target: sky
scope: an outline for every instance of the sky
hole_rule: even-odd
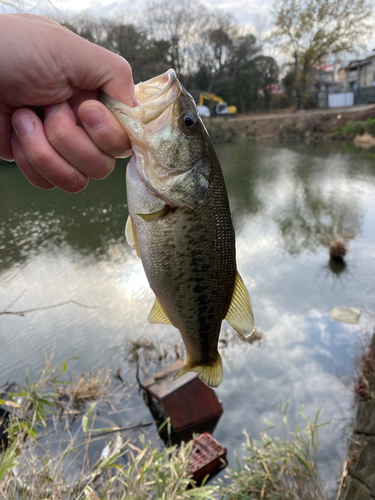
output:
[[[120,17],[125,23],[135,23],[142,19],[142,12],[146,8],[148,0],[13,0],[14,4],[18,2],[31,7],[37,4],[38,11],[26,9],[34,13],[42,13],[51,12],[51,3],[63,13],[75,14],[79,12],[86,11],[95,16],[104,17]],[[274,26],[273,0],[197,0],[208,9],[218,10],[232,15],[238,24],[255,35],[259,39],[264,40]],[[263,47],[263,54],[274,57],[281,65],[291,59],[276,46],[265,43]],[[358,57],[366,57],[374,49],[375,39],[371,38],[368,47],[361,49],[359,53],[342,54],[340,58],[344,64],[350,60]]]
[[[270,28],[273,23],[272,8],[273,0],[235,0],[231,2],[227,0],[201,0],[199,1],[209,9],[216,9],[232,14],[240,25],[250,28],[254,31],[263,31]],[[98,15],[111,15],[120,11],[124,16],[128,15],[130,20],[137,16],[147,4],[147,0],[99,0],[51,0],[53,4],[60,10],[73,13],[88,9],[92,13]],[[47,3],[47,0],[43,0],[39,4],[40,7],[42,3]],[[35,4],[33,0],[28,1]]]

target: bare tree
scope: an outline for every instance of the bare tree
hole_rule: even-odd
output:
[[[189,46],[198,42],[200,35],[207,23],[208,18],[206,9],[195,0],[180,0],[177,2],[174,0],[151,0],[146,11],[146,21],[149,32],[157,39],[169,42],[169,55],[171,64],[179,75],[184,72],[189,74]]]
[[[56,13],[57,9],[51,0],[0,0],[0,13],[4,12],[13,13],[13,12],[20,13],[33,13],[34,9],[51,11],[53,8]]]
[[[373,29],[370,21],[374,5],[372,0],[276,0],[274,5],[276,17],[274,35],[284,48],[288,52],[293,56],[295,69],[295,88],[297,95],[297,107],[301,107],[301,103],[308,81],[309,75],[325,56],[343,51],[352,51],[362,43],[366,42]]]
[[[210,73],[211,78],[207,89],[210,93],[216,79],[222,75],[224,67],[227,64],[233,39],[238,36],[238,26],[236,25],[233,17],[229,15],[225,15],[221,12],[213,11],[210,16],[209,22],[201,33],[199,42],[190,48],[194,51],[195,60],[197,64],[197,68],[205,66]]]

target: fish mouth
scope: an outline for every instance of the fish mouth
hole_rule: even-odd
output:
[[[154,125],[157,130],[163,127],[168,120],[158,120],[165,111],[171,107],[180,95],[182,90],[174,70],[170,69],[165,73],[145,82],[141,82],[135,86],[135,96],[138,102],[138,119],[143,126]],[[156,127],[153,122],[159,122]],[[135,112],[137,108],[133,108]]]
[[[145,82],[141,82],[134,86],[135,97],[138,103],[136,107],[131,107],[114,99],[102,92],[99,93],[99,100],[105,104],[110,110],[118,118],[130,137],[135,139],[142,133],[139,128],[149,124],[161,116],[175,101],[180,96],[182,89],[175,72],[172,68],[168,71]]]
[[[153,104],[163,98],[167,97],[164,95],[169,93],[167,92],[172,88],[173,84],[177,82],[177,77],[174,69],[169,69],[168,71],[158,76],[148,80],[145,82],[141,82],[134,86],[135,96],[137,100],[140,105],[145,104]]]

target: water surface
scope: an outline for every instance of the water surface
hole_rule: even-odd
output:
[[[298,422],[298,412],[302,405],[311,419],[322,404],[322,420],[335,420],[334,424],[322,430],[320,464],[323,477],[334,487],[336,474],[344,456],[354,412],[351,381],[355,372],[358,350],[374,309],[375,258],[375,162],[370,155],[355,150],[347,152],[340,146],[297,143],[284,145],[236,144],[217,147],[227,184],[236,232],[238,268],[251,294],[257,326],[265,335],[263,343],[250,345],[232,342],[224,353],[224,379],[217,391],[225,410],[214,435],[228,450],[231,464],[234,448],[240,454],[244,427],[257,438],[269,419],[277,424],[274,433],[282,435],[277,406],[290,399],[288,417],[291,423]],[[149,325],[146,319],[153,302],[153,296],[134,250],[127,246],[123,232],[127,215],[125,176],[126,162],[120,159],[113,174],[104,181],[91,181],[89,187],[77,196],[55,190],[46,193],[31,186],[14,165],[0,166],[0,312],[23,294],[9,310],[19,311],[73,300],[96,308],[88,309],[73,304],[29,313],[24,316],[0,315],[0,383],[13,380],[23,383],[26,368],[34,379],[50,353],[54,352],[56,363],[73,356],[79,357],[70,364],[72,370],[88,372],[105,367],[124,367],[127,340],[142,337],[168,342],[179,341],[179,333],[167,325]],[[348,238],[349,251],[345,266],[331,265],[327,248],[321,242],[336,230]],[[330,321],[330,313],[335,305],[357,307],[365,311],[358,326]],[[128,422],[150,417],[141,397],[137,396]],[[230,331],[229,326],[223,322],[223,331]],[[135,376],[130,366],[128,376]]]

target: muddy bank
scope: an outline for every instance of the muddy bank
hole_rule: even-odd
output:
[[[347,463],[346,461],[341,493],[338,500],[375,500],[375,335],[374,333],[370,347],[363,359],[361,368],[362,372],[359,378],[356,390],[359,398],[359,402],[356,419],[356,425],[350,442]]]
[[[368,135],[375,136],[375,105],[351,107],[334,110],[320,110],[301,113],[276,113],[252,115],[239,115],[233,118],[209,118],[205,122],[214,143],[226,143],[246,141],[295,140],[338,140],[353,141],[356,136]],[[368,140],[363,142],[369,144]]]

